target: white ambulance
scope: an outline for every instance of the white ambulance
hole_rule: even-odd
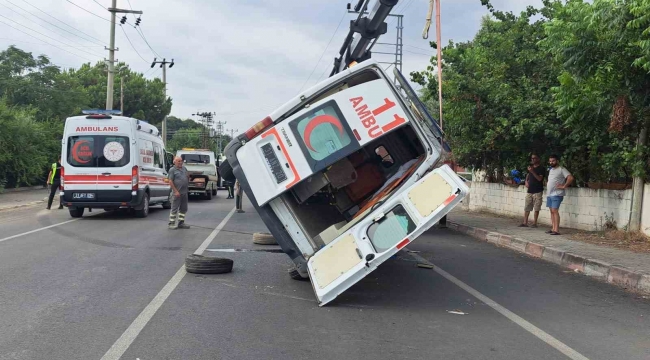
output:
[[[395,69],[396,85],[375,61],[365,61],[335,75],[294,98],[247,131],[234,139],[225,149],[227,160],[221,164],[221,175],[227,180],[237,178],[267,227],[296,266],[290,274],[295,279],[310,279],[320,304],[324,305],[374,270],[382,263],[434,225],[466,196],[468,189],[464,181],[442,162],[445,145],[441,131],[400,72]]]
[[[83,116],[77,116],[66,119],[62,143],[61,198],[63,206],[68,207],[71,217],[81,217],[86,209],[98,208],[108,210],[120,208],[133,209],[137,217],[144,217],[148,215],[150,206],[158,204],[167,209],[171,207],[170,199],[171,189],[167,179],[167,170],[172,165],[168,163],[162,139],[156,127],[144,121],[132,118],[113,115],[120,111],[86,110]]]

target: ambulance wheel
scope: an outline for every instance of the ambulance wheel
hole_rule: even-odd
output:
[[[236,179],[234,175],[233,170],[231,166],[227,160],[224,160],[220,166],[219,171],[223,180],[231,182],[234,182]]]
[[[294,280],[302,281],[306,281],[310,279],[308,277],[306,278],[301,275],[298,270],[294,267],[294,268],[289,269],[289,273],[290,277]]]
[[[82,217],[84,212],[84,208],[70,207],[69,208],[69,212],[71,217],[78,218]]]
[[[164,202],[163,203],[162,205],[163,209],[171,209],[172,203],[172,201],[173,191],[170,191],[168,198],[168,200]]]
[[[135,216],[138,218],[144,218],[148,216],[149,212],[149,194],[145,193],[143,200],[143,202],[142,209],[135,209]]]

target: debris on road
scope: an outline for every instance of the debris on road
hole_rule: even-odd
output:
[[[433,269],[434,267],[433,265],[424,263],[419,263],[418,262],[417,267],[422,268],[429,269]]]
[[[451,314],[462,315],[467,315],[469,314],[462,311],[458,310],[455,310],[451,311],[447,310],[447,312]]]

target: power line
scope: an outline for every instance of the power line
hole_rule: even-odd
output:
[[[426,49],[417,47],[410,45],[404,44],[406,45],[402,45],[405,46],[421,50],[426,51],[430,51],[434,50],[432,48]]]
[[[124,31],[124,27],[120,24],[120,28],[121,28],[124,34],[132,48],[136,53],[144,62],[148,64],[148,61],[144,59],[134,46],[130,39],[129,38],[125,30]]]
[[[4,24],[14,29],[23,33],[36,39],[44,42],[48,45],[52,46],[61,50],[69,53],[73,55],[87,60],[91,62],[95,61],[71,52],[56,45],[54,45],[36,37],[26,32],[15,27],[0,20],[0,23]]]
[[[94,61],[80,55],[74,53],[50,43],[42,39],[40,39],[33,35],[28,33],[2,21],[2,23],[12,28],[28,35],[36,39],[44,42],[47,44],[71,54],[78,57],[91,61]],[[56,41],[61,42],[61,41],[40,33],[39,31],[33,30],[28,27],[24,25],[20,25],[22,26],[38,34],[39,34]],[[90,55],[95,56],[102,58],[104,56],[100,56],[76,49],[77,50]],[[5,16],[1,15],[0,16],[11,21],[13,21]],[[63,43],[66,45],[68,44]]]
[[[85,41],[94,43],[102,46],[106,45],[103,43],[98,43],[95,41],[86,39],[78,34],[65,29],[46,20],[38,16],[33,14],[27,10],[15,4],[8,0],[7,1],[7,2],[16,7],[31,15],[48,24],[68,33],[75,36],[80,38]],[[12,11],[41,26],[43,27],[43,26],[34,21],[29,19],[23,15],[10,8],[3,4],[2,5],[6,7]]]
[[[135,27],[135,26],[133,27],[137,29],[135,30],[140,34],[141,38],[145,41],[146,44],[152,52],[157,57],[161,57],[151,46],[144,35],[144,34],[142,31],[142,30],[141,26]]]
[[[110,23],[112,21],[90,11],[84,8],[69,0],[65,0],[69,3],[75,6],[88,13],[97,17]]]
[[[94,2],[100,6],[105,10],[107,10],[107,8],[96,0],[93,0]]]
[[[44,45],[44,43],[40,42],[42,43],[27,42],[25,41],[8,38],[0,38],[0,40],[6,40],[14,42],[30,44],[39,45]],[[75,48],[75,49],[79,47],[68,45],[61,45],[70,47]],[[101,47],[99,46],[85,46],[82,48],[97,47]]]
[[[347,14],[347,10],[341,18],[337,26],[328,43],[315,65],[310,74],[301,87],[298,92],[302,91],[302,90],[309,80],[313,74],[322,59],[331,43],[337,32],[341,24],[345,18]]]
[[[103,43],[103,40],[98,39],[82,31],[71,26],[65,22],[51,15],[25,0],[20,0],[31,6],[37,10],[50,17],[73,29],[74,30],[83,34],[89,37],[90,38],[97,40]]]
[[[432,56],[436,56],[433,54],[428,54],[417,52],[407,50],[403,50],[403,51],[408,53],[420,55],[434,57]]]

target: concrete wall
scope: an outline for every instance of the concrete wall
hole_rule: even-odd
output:
[[[628,225],[631,207],[632,189],[623,191],[582,188],[569,188],[560,208],[561,226],[591,231],[600,231],[607,221],[607,217],[616,221],[617,228],[622,228]],[[504,215],[523,217],[526,191],[525,186],[513,187],[501,184],[480,182],[471,182],[471,196],[469,202],[469,209],[473,211],[481,210]],[[645,228],[649,228],[646,233],[650,232],[650,188],[646,185],[644,209]],[[541,223],[550,224],[550,214],[546,204],[546,192],[544,197],[539,219]]]
[[[644,191],[642,213],[641,229],[645,234],[650,236],[650,184],[645,184]]]

